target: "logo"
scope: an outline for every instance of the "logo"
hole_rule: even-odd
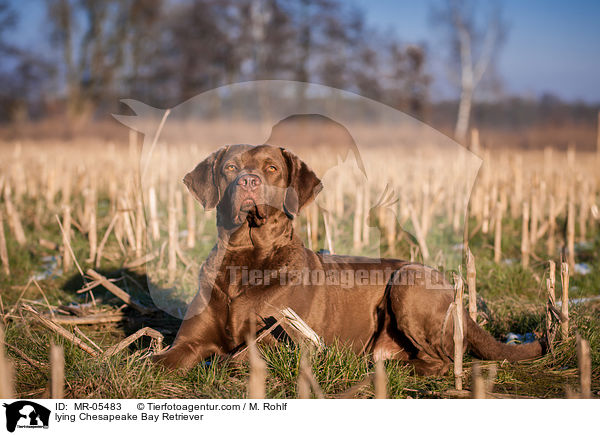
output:
[[[30,429],[41,428],[48,429],[49,421],[51,411],[43,406],[31,401],[22,400],[8,404],[4,404],[6,416],[6,427],[9,432],[14,432],[16,428],[25,428]]]

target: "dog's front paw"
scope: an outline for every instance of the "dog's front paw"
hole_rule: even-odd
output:
[[[163,366],[170,371],[179,370],[188,371],[194,364],[195,360],[194,355],[189,352],[189,350],[176,348],[173,348],[154,354],[151,358],[154,363]]]

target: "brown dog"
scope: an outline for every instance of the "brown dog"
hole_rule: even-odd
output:
[[[337,340],[350,346],[354,351],[372,353],[375,359],[392,358],[405,360],[413,364],[418,374],[441,374],[448,370],[453,355],[452,320],[448,320],[448,308],[453,299],[452,287],[439,272],[422,265],[391,259],[372,260],[367,258],[317,254],[305,248],[294,232],[292,221],[299,211],[317,195],[321,187],[320,181],[307,165],[285,149],[268,146],[233,145],[223,148],[209,156],[183,179],[192,194],[207,209],[217,207],[218,241],[201,268],[198,293],[190,305],[172,347],[154,358],[170,368],[189,368],[212,355],[226,355],[243,345],[249,331],[265,328],[265,319],[279,318],[281,308],[290,307],[329,344]],[[506,359],[512,361],[532,358],[543,354],[540,342],[518,345],[501,344],[465,315],[466,342],[477,356],[486,359]]]

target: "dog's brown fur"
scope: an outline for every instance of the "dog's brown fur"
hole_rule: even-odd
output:
[[[350,346],[357,352],[370,352],[376,359],[393,358],[411,362],[419,374],[440,374],[448,370],[453,355],[452,322],[446,315],[453,298],[452,287],[439,272],[426,266],[395,259],[372,260],[356,257],[317,254],[305,248],[294,232],[292,219],[320,191],[320,181],[307,165],[286,150],[269,146],[234,145],[220,149],[202,162],[183,179],[190,191],[207,209],[217,207],[218,242],[201,268],[198,294],[192,302],[171,349],[154,358],[169,368],[189,368],[212,355],[226,355],[243,345],[249,331],[265,328],[265,319],[279,317],[279,310],[289,306],[329,344],[337,340]],[[542,354],[542,345],[538,342],[520,345],[501,344],[465,315],[466,342],[480,358],[512,361],[533,358]],[[288,271],[306,270],[327,274],[354,273],[359,281],[347,288],[339,283],[302,282],[295,286],[279,278]],[[272,271],[270,280],[252,286],[242,282],[242,266],[249,270]],[[380,280],[358,279],[379,274]]]

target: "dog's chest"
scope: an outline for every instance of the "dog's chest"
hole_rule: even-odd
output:
[[[306,267],[306,259],[301,256],[297,250],[286,247],[268,252],[252,249],[226,254],[219,269],[218,276],[218,285],[232,299],[249,292],[254,293],[270,288],[286,285],[285,279],[291,274],[301,273]]]

